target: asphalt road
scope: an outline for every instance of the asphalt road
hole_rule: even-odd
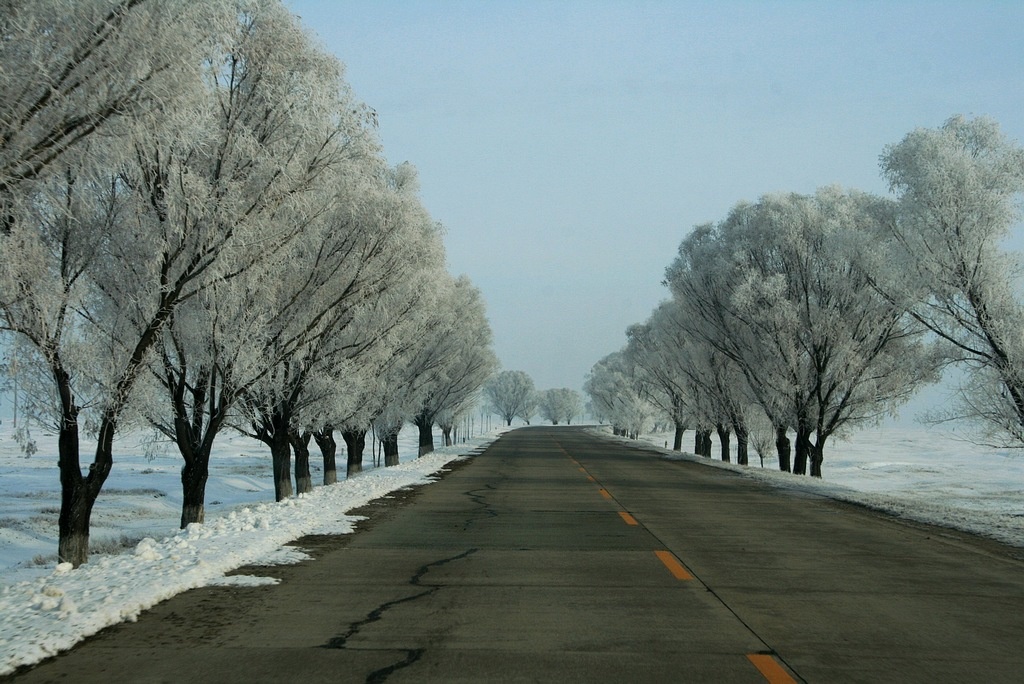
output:
[[[1024,682],[1024,551],[937,528],[901,522],[871,511],[818,497],[772,489],[727,471],[674,461],[572,428],[530,428],[509,432],[479,456],[454,466],[441,481],[368,506],[370,517],[353,536],[304,539],[298,543],[317,559],[299,565],[239,570],[282,578],[276,587],[210,588],[187,592],[146,612],[137,622],[108,629],[71,651],[14,677],[17,682],[460,682]]]

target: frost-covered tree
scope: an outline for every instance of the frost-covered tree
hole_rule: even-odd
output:
[[[652,418],[656,413],[656,407],[643,396],[636,367],[630,363],[624,352],[620,350],[603,358],[593,366],[585,381],[584,390],[590,399],[590,413],[599,420],[611,423],[615,434],[635,438],[649,426]]]
[[[497,366],[497,360],[492,349],[492,334],[486,316],[484,302],[479,292],[466,276],[451,280],[440,303],[445,323],[431,332],[415,362],[411,364],[412,382],[422,389],[421,399],[413,420],[419,431],[419,456],[434,450],[432,429],[439,415],[464,408],[484,385]]]
[[[527,406],[534,400],[535,387],[532,379],[527,373],[520,371],[507,370],[499,373],[488,380],[483,389],[484,395],[491,409],[506,421],[506,425],[510,426],[513,419],[526,413]]]
[[[348,423],[359,392],[346,392],[343,383],[347,376],[357,385],[367,377],[358,367],[382,367],[409,313],[424,304],[423,292],[430,281],[418,280],[421,273],[434,273],[443,261],[437,227],[409,207],[419,208],[418,201],[397,187],[394,170],[377,177],[356,175],[343,200],[325,218],[320,231],[309,231],[295,246],[297,252],[289,258],[290,263],[304,263],[305,269],[285,272],[277,280],[282,293],[272,309],[281,310],[286,303],[293,314],[273,339],[284,341],[297,335],[306,341],[298,351],[278,365],[278,369],[245,394],[245,404],[253,426],[251,434],[269,445],[274,456],[276,491],[279,500],[291,495],[289,438],[281,435],[301,430],[317,430],[340,419]],[[297,485],[309,487],[308,463],[297,459]],[[346,402],[340,411],[332,404],[335,392]],[[423,323],[423,329],[405,330],[406,334],[417,339],[428,326]],[[437,278],[438,288],[446,281]]]
[[[179,217],[213,215],[227,233],[243,225],[253,249],[232,249],[220,271],[227,274],[172,315],[162,334],[153,376],[164,386],[166,401],[146,414],[154,427],[175,442],[184,460],[182,526],[203,520],[205,487],[213,441],[228,419],[237,398],[282,359],[306,343],[300,334],[276,340],[267,333],[292,315],[291,304],[276,297],[277,273],[300,264],[282,262],[282,255],[294,256],[289,243],[314,230],[339,200],[339,190],[343,177],[375,172],[361,161],[375,154],[375,141],[357,103],[345,89],[338,61],[314,48],[295,19],[278,2],[252,2],[206,63],[204,106],[197,107],[197,116],[209,133],[205,146],[196,153],[183,154],[181,138],[138,140],[135,155],[145,170],[140,183],[166,203],[190,208]]]
[[[561,423],[571,424],[572,419],[580,414],[582,407],[582,400],[577,392],[569,388],[556,388],[542,391],[538,393],[538,409],[542,418],[548,420],[554,425]]]
[[[679,451],[682,447],[682,438],[688,424],[695,424],[702,403],[696,400],[700,388],[695,387],[689,367],[692,357],[687,348],[695,343],[695,338],[686,334],[685,329],[674,320],[679,307],[673,302],[669,301],[659,304],[646,323],[634,325],[627,329],[628,344],[625,351],[631,362],[639,371],[639,379],[645,395],[674,426],[673,449]]]
[[[367,431],[381,420],[389,426],[378,425],[377,435],[386,436],[386,465],[397,465],[397,433],[413,412],[417,401],[407,376],[409,364],[424,341],[424,334],[442,321],[442,314],[436,310],[440,291],[447,280],[442,232],[420,203],[415,168],[406,163],[388,170],[383,212],[379,215],[381,231],[394,233],[386,286],[368,305],[360,325],[333,331],[332,344],[350,351],[334,357],[340,360],[351,361],[351,351],[360,350],[357,367],[323,371],[336,382],[334,395],[319,403],[311,420],[313,435],[324,454],[326,483],[333,468],[329,457],[334,429],[339,430],[346,446],[347,458],[346,473],[350,476],[361,471]],[[372,348],[363,349],[369,341]]]
[[[48,53],[20,41],[50,40],[49,23],[33,23],[33,4],[25,3],[10,20],[2,49],[33,54],[38,63],[17,68],[19,57],[4,65],[5,92],[15,94],[5,104],[2,140],[5,227],[0,236],[0,300],[4,326],[31,343],[34,359],[48,380],[33,387],[35,416],[57,431],[62,495],[58,556],[76,566],[87,561],[91,510],[113,465],[113,438],[128,407],[138,376],[175,308],[217,280],[223,252],[245,233],[230,233],[210,216],[182,219],[188,208],[167,200],[163,187],[135,155],[137,141],[180,137],[184,141],[175,165],[205,145],[210,131],[195,122],[202,89],[200,69],[206,58],[210,35],[217,36],[235,17],[231,7],[220,4],[122,2],[103,5],[116,8],[117,18],[91,25],[110,40],[75,53],[89,38],[70,36],[86,24],[52,30],[70,41]],[[82,431],[96,437],[93,461],[85,474],[80,466]],[[125,96],[112,96],[118,111],[98,112],[92,97],[105,97],[121,88]],[[99,3],[81,3],[93,19]],[[45,9],[56,11],[55,3],[39,3]],[[77,10],[70,10],[69,20],[79,21]],[[102,125],[108,135],[92,135]]]
[[[710,456],[710,435],[717,418],[710,409],[708,381],[697,362],[699,357],[717,352],[723,355],[740,370],[747,391],[769,416],[775,428],[779,467],[784,471],[790,471],[791,444],[787,432],[791,423],[789,417],[788,372],[784,357],[778,354],[770,341],[762,341],[761,333],[736,314],[731,300],[734,288],[744,266],[735,263],[718,227],[712,224],[704,224],[695,228],[679,247],[679,255],[666,271],[666,281],[674,295],[673,304],[666,308],[675,331],[674,344],[687,350],[678,357],[680,377],[685,377],[694,396],[695,453]],[[742,204],[735,207],[729,218],[741,222],[754,213],[751,205]]]
[[[744,418],[748,431],[750,445],[759,456],[761,468],[764,468],[764,460],[774,447],[774,427],[771,421],[759,406],[749,403],[744,412]]]
[[[790,194],[765,196],[755,205],[740,205],[711,233],[703,234],[699,250],[684,242],[679,260],[669,269],[669,280],[679,297],[700,314],[701,323],[709,323],[711,332],[702,336],[726,356],[737,363],[756,397],[775,421],[781,413],[796,430],[796,472],[803,473],[807,460],[813,476],[820,476],[825,442],[843,427],[874,420],[907,399],[922,381],[933,379],[934,364],[921,339],[921,328],[899,307],[877,293],[867,273],[864,252],[881,225],[891,220],[893,208],[887,200],[827,187],[812,196]],[[702,269],[726,269],[711,300],[703,299],[708,293],[692,284],[710,281]]]
[[[938,129],[915,129],[897,144],[887,147],[881,159],[882,171],[899,199],[897,218],[884,227],[889,248],[876,270],[879,286],[896,303],[908,307],[914,318],[949,345],[952,360],[966,366],[969,372],[961,405],[951,414],[977,421],[993,439],[1019,446],[1024,440],[1024,309],[1021,299],[1018,265],[1001,245],[1020,217],[1019,203],[1024,187],[1024,149],[1004,135],[995,121],[985,118],[969,119],[956,115]]]
[[[515,416],[519,418],[528,425],[530,425],[538,410],[538,396],[536,391],[529,395],[523,403],[519,411]]]
[[[120,135],[120,124],[142,112],[160,109],[169,114],[176,110],[170,99],[179,89],[195,87],[191,80],[200,64],[195,51],[216,35],[233,8],[231,2],[194,2],[183,0],[81,0],[71,3],[60,0],[33,0],[29,2],[5,2],[0,9],[0,119],[0,229],[9,232],[22,209],[35,195],[32,185],[50,173],[65,154],[98,133]],[[100,163],[107,150],[93,147],[99,157],[91,160]]]

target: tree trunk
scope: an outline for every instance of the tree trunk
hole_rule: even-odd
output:
[[[385,467],[399,465],[398,434],[397,433],[390,433],[381,439],[384,455],[384,463]]]
[[[282,429],[273,435],[268,443],[271,449],[273,474],[275,490],[275,501],[281,501],[289,498],[294,494],[291,479],[291,449],[286,432]]]
[[[810,456],[811,466],[810,475],[813,477],[822,478],[822,468],[824,449],[826,438],[819,435],[815,444],[810,447]]]
[[[787,427],[782,425],[776,425],[776,446],[780,471],[787,472],[791,472],[790,456],[791,458],[791,442],[787,435]]]
[[[711,439],[712,429],[701,430],[702,446],[701,455],[708,458],[712,457],[712,437]]]
[[[443,426],[442,429],[443,438],[445,447],[453,445],[452,436],[452,426]]]
[[[58,520],[58,558],[60,562],[68,562],[77,568],[88,561],[91,513],[102,486],[110,472],[112,457],[110,444],[112,440],[113,423],[108,414],[104,415],[94,463],[90,465],[88,476],[83,477],[80,465],[80,446],[78,416],[79,410],[74,400],[69,375],[60,368],[53,368],[61,405],[62,416],[58,438],[58,463],[61,488],[61,507]]]
[[[422,456],[434,451],[433,432],[433,420],[421,415],[414,420],[414,424],[417,426],[419,434],[419,445],[418,456]]]
[[[342,433],[343,438],[346,445],[347,459],[347,477],[351,477],[363,471],[363,457],[365,446],[365,442],[366,430],[345,429]]]
[[[749,435],[745,426],[736,428],[737,446],[737,464],[745,466],[749,465],[748,446],[748,441]]]
[[[62,418],[58,438],[58,462],[61,487],[61,507],[59,517],[58,557],[60,562],[71,562],[75,568],[86,562],[88,557],[89,531],[89,523],[91,515],[91,507],[85,495],[85,483],[79,464],[79,432],[77,418],[78,410],[71,399],[70,386],[60,387],[62,400],[68,398],[62,407]]]
[[[725,424],[717,424],[716,430],[719,437],[721,450],[721,460],[724,462],[731,462],[730,443],[730,430]]]
[[[300,433],[297,429],[289,429],[288,438],[294,453],[294,462],[296,491],[298,495],[311,492],[313,488],[309,462],[309,445],[311,434],[307,432]]]
[[[797,428],[793,474],[807,475],[807,465],[811,452],[813,446],[810,438],[812,433],[810,428],[804,424],[798,423]]]
[[[683,437],[685,430],[685,426],[677,422],[675,426],[673,444],[673,451],[681,451]]]
[[[330,426],[325,427],[313,433],[313,438],[317,444],[321,452],[323,461],[323,485],[329,485],[337,483],[337,476],[336,457],[337,445],[334,435],[334,428]]]
[[[214,440],[223,424],[228,408],[223,386],[218,395],[215,371],[201,369],[194,384],[186,382],[185,372],[168,370],[167,382],[174,410],[174,438],[183,462],[181,473],[182,492],[183,496],[180,523],[182,530],[192,523],[205,523],[205,489],[208,481],[210,461]],[[190,394],[191,400],[186,402],[185,394]]]
[[[209,453],[205,453],[205,458],[200,454],[193,452],[193,457],[186,461],[181,470],[181,477],[183,497],[180,524],[182,530],[192,523],[205,523],[205,488],[207,484],[209,472]]]

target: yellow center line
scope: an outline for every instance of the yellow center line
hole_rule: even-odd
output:
[[[612,497],[610,493],[606,490],[606,489],[602,488],[598,490],[602,496],[607,499],[611,499]]]
[[[588,475],[587,479],[591,482],[596,482],[595,478],[593,478],[593,476]]]
[[[637,526],[638,522],[632,515],[625,511],[619,511],[619,516],[620,515],[627,525],[633,526]]]
[[[796,684],[796,680],[789,675],[781,665],[777,662],[773,656],[766,654],[748,654],[747,657],[750,661],[770,684]]]
[[[655,550],[655,554],[672,574],[679,580],[694,580],[693,576],[679,561],[670,551],[664,550]]]

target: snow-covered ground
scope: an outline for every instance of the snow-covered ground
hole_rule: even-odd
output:
[[[173,451],[147,456],[145,447],[129,437],[116,443],[114,468],[93,510],[91,538],[93,552],[88,563],[75,570],[57,563],[57,520],[60,503],[55,437],[38,436],[39,452],[27,459],[19,450],[6,424],[0,429],[0,675],[51,656],[109,625],[134,619],[141,611],[186,589],[224,583],[275,583],[272,577],[224,576],[241,565],[296,562],[304,557],[301,550],[284,546],[305,534],[349,533],[358,519],[345,513],[400,488],[432,481],[432,475],[450,462],[493,441],[500,431],[416,459],[416,431],[405,430],[400,437],[401,466],[373,468],[369,447],[365,461],[369,466],[362,474],[329,487],[316,487],[313,493],[275,504],[268,448],[240,435],[224,434],[211,460],[206,523],[179,530],[181,496],[179,475],[180,459]],[[310,454],[314,482],[323,477],[315,447]],[[339,450],[339,466],[344,467],[344,445]]]
[[[143,446],[125,438],[115,450],[115,466],[93,513],[92,543],[116,553],[94,554],[86,565],[76,570],[56,564],[56,535],[59,494],[54,439],[40,438],[40,452],[27,459],[18,450],[5,425],[0,425],[0,658],[0,675],[54,654],[106,626],[134,618],[143,610],[185,589],[213,584],[274,582],[273,577],[225,576],[232,569],[251,563],[291,562],[302,557],[301,551],[284,545],[309,533],[346,533],[356,520],[345,512],[399,488],[425,482],[448,462],[495,439],[496,433],[416,459],[414,432],[402,433],[402,465],[392,468],[368,468],[365,473],[331,487],[317,487],[312,494],[275,504],[267,448],[238,435],[225,434],[212,460],[205,524],[178,531],[180,492],[178,458],[173,451],[147,458]],[[953,526],[1024,547],[1024,453],[976,447],[949,433],[916,427],[881,427],[857,433],[848,441],[835,441],[827,448],[823,481],[778,472],[768,458],[763,470],[755,453],[748,468],[720,463],[716,441],[712,460],[662,449],[672,436],[658,433],[642,438],[672,458],[691,458],[720,467],[730,467],[777,485],[859,502],[910,518]],[[320,477],[313,449],[314,482]],[[692,448],[692,433],[687,433],[684,448]]]
[[[988,448],[969,443],[963,435],[938,428],[893,424],[857,432],[845,440],[832,440],[826,446],[822,480],[779,472],[775,456],[766,457],[763,469],[756,453],[750,449],[748,468],[735,465],[735,438],[732,445],[732,464],[721,462],[719,442],[713,435],[712,459],[671,452],[672,434],[659,433],[640,436],[669,457],[697,460],[720,467],[730,468],[780,487],[813,492],[832,498],[859,503],[909,519],[946,526],[989,537],[1010,545],[1024,547],[1024,450]],[[693,449],[693,432],[684,435],[683,449]]]

